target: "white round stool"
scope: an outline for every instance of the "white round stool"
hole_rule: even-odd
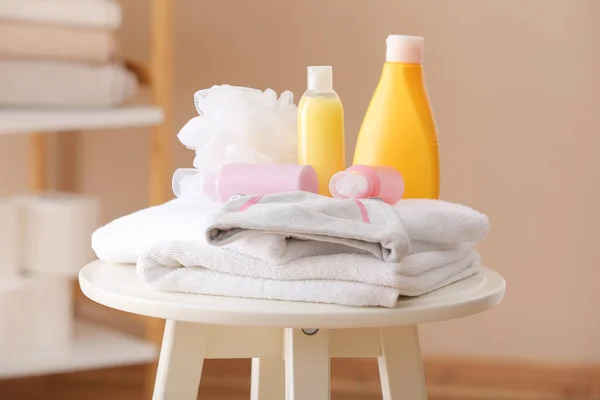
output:
[[[505,293],[505,282],[500,275],[488,269],[466,279],[419,297],[399,299],[396,308],[356,307],[154,292],[138,280],[134,266],[95,261],[81,270],[79,280],[83,293],[93,301],[115,309],[167,320],[161,349],[153,400],[196,400],[204,358],[252,358],[251,400],[322,400],[330,398],[330,357],[377,357],[384,400],[426,400],[425,383],[416,324],[462,317],[484,311],[498,305]]]

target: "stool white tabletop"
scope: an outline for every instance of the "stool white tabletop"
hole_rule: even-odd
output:
[[[356,307],[336,305],[225,297],[191,294],[157,292],[138,279],[134,265],[119,264],[100,261],[94,261],[83,268],[78,275],[82,292],[92,300],[108,307],[140,315],[166,319],[220,325],[295,328],[360,328],[411,325],[457,318],[485,311],[499,304],[505,293],[505,281],[498,273],[486,268],[470,277],[421,296],[400,298],[395,308],[373,307]]]

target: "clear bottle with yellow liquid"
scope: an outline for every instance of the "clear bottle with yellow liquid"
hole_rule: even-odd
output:
[[[312,166],[317,172],[319,183],[319,195],[331,196],[329,189],[329,181],[334,174],[345,169],[344,113],[342,103],[338,95],[333,89],[332,66],[309,66],[307,70],[308,80],[308,86],[299,103],[298,110],[298,163]]]
[[[386,41],[386,59],[380,79],[362,123],[359,133],[353,161],[353,165],[387,166],[396,168],[403,176],[405,187],[403,198],[439,198],[439,159],[436,129],[425,84],[422,64],[423,46],[424,38],[413,36],[389,35]]]

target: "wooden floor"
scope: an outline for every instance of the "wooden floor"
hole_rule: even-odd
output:
[[[516,375],[524,377],[520,383],[516,377],[499,369],[497,374],[481,373],[471,370],[465,373],[450,371],[445,367],[427,367],[429,400],[600,400],[600,381],[596,372],[586,378],[584,373],[577,372],[563,382],[557,379],[555,388],[547,377],[539,377],[545,372],[520,372]],[[0,400],[146,400],[143,395],[146,366],[128,367],[0,381]],[[206,360],[198,400],[249,400],[250,360]],[[332,400],[381,400],[376,362],[350,365],[346,360],[332,359]],[[511,381],[512,390],[501,382],[505,379]]]
[[[93,371],[0,381],[0,399],[5,400],[143,400],[143,382],[145,370],[144,366],[134,366]],[[205,364],[205,378],[201,383],[198,399],[205,400],[249,400],[249,381],[250,367],[249,361],[245,373],[247,379],[239,379],[235,377],[227,383],[225,374],[228,362],[220,360],[207,360]],[[332,400],[380,400],[381,396],[377,386],[378,382],[361,382],[361,372],[357,370],[356,383],[359,391],[355,394],[347,394],[349,388],[332,388]],[[236,363],[235,371],[239,371],[239,359]],[[443,399],[434,396],[431,400]]]

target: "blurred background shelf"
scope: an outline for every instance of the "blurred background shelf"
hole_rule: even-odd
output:
[[[39,131],[48,132],[80,131],[85,130],[153,126],[160,124],[164,121],[164,112],[159,106],[126,106],[117,108],[97,109],[74,109],[70,110],[60,109],[22,109],[0,108],[0,134],[28,134]]]
[[[158,353],[155,345],[130,335],[115,331],[94,323],[78,320],[75,324],[74,338],[68,349],[60,348],[54,353],[31,353],[25,354],[17,360],[8,362],[4,361],[0,362],[0,379],[12,378],[101,368],[142,364],[155,361]]]
[[[79,108],[76,94],[69,100],[73,107],[45,108],[40,105],[54,104],[48,97],[43,100],[23,104],[39,104],[39,107],[25,108],[17,95],[17,102],[4,102],[15,106],[0,107],[0,139],[6,138],[8,143],[22,142],[9,140],[9,135],[21,135],[27,138],[27,168],[29,193],[36,195],[56,190],[68,193],[77,193],[83,191],[77,176],[81,168],[80,160],[79,133],[86,131],[131,128],[151,128],[148,151],[148,205],[157,205],[171,199],[171,155],[173,120],[172,96],[173,88],[173,64],[172,0],[152,0],[149,4],[149,54],[139,54],[139,63],[125,56],[118,59],[95,52],[102,68],[116,67],[116,86],[126,92],[127,86],[118,84],[131,74],[136,78],[139,88],[130,96],[110,92],[101,104],[121,103],[116,107]],[[36,352],[32,347],[18,354],[18,358],[10,362],[0,360],[0,379],[100,369],[138,364],[150,364],[146,371],[145,398],[151,399],[157,365],[156,361],[164,327],[164,320],[142,319],[130,314],[118,314],[138,331],[138,336],[107,328],[107,320],[97,319],[98,324],[76,320],[74,334],[70,346],[49,346],[46,351]],[[29,62],[28,67],[37,68],[41,59],[61,67],[70,62],[58,54],[43,50],[41,56]],[[59,29],[86,29],[79,23],[70,25],[69,15],[73,15],[73,9],[62,16],[57,8],[55,16],[63,22],[53,24]],[[75,311],[90,310],[92,306],[84,307],[86,300],[75,284],[72,308],[76,316]],[[114,21],[114,26],[105,25],[100,31],[104,35],[111,35],[122,23]],[[110,1],[106,4],[120,13],[121,2]],[[71,84],[68,74],[56,82],[66,87]],[[83,64],[89,61],[79,59],[81,51],[74,51],[74,56]],[[120,146],[113,138],[108,146]],[[17,51],[24,55],[23,48],[16,46]],[[71,281],[71,277],[67,275],[60,278]],[[9,146],[0,140],[3,149]],[[96,311],[105,308],[98,304]],[[117,44],[115,38],[107,42]],[[96,82],[91,77],[86,82]],[[90,312],[96,316],[102,312]],[[108,158],[102,162],[112,162]]]

